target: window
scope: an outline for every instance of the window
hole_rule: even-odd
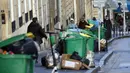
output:
[[[84,12],[83,17],[85,17],[85,13]]]
[[[66,22],[67,26],[69,23],[67,19]]]
[[[59,0],[56,1],[57,3],[56,2],[57,6],[57,17],[56,15],[57,22],[60,21],[60,17],[59,19],[60,14],[59,11],[60,13],[59,4]]]
[[[75,17],[74,12],[71,16],[74,20]]]
[[[54,17],[54,26],[56,23],[56,19]]]
[[[69,17],[68,21],[69,19],[69,22],[72,17]]]
[[[13,33],[16,29],[16,25],[14,20],[12,23],[12,31]]]
[[[23,25],[23,21],[22,17],[23,16],[19,17],[19,26],[21,27]]]
[[[27,24],[28,21],[28,13],[25,14],[25,20]]]
[[[46,29],[47,27],[47,31],[49,31],[49,24],[47,24]]]
[[[58,23],[59,19],[58,20],[58,16],[56,16],[56,23]]]
[[[54,19],[54,24],[57,24],[58,22],[58,17],[57,15]]]
[[[1,14],[2,22],[2,24],[6,24],[5,14]]]
[[[29,13],[30,15],[30,21],[33,17],[33,13],[32,9]]]

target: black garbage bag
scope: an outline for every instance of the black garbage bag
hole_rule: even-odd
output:
[[[44,67],[48,68],[48,63],[46,57],[47,56],[45,56],[41,58],[41,62],[42,66],[46,66]]]
[[[74,51],[70,57],[72,59],[80,61],[83,59],[78,55],[78,52]]]
[[[38,49],[34,41],[30,39],[28,40],[27,41],[26,39],[25,44],[22,45],[21,50],[22,55],[23,54],[32,55],[33,58],[36,59],[38,58]]]
[[[76,60],[80,61],[81,62],[84,64],[86,64],[88,66],[90,62],[89,60],[85,58],[81,58],[78,54],[78,52],[74,51],[70,58]],[[82,69],[86,69],[85,66],[84,68],[80,68]]]
[[[65,51],[65,41],[66,40],[62,39],[58,41],[58,45],[57,43],[55,49],[61,56]]]
[[[21,40],[14,43],[10,45],[6,46],[6,50],[9,51],[11,51],[15,54],[23,54],[30,55],[33,57],[31,58],[37,59],[38,57],[38,47],[37,47],[35,42],[32,40],[34,39],[28,38]]]
[[[89,65],[90,61],[88,59],[84,58],[80,61],[83,63],[87,65]]]

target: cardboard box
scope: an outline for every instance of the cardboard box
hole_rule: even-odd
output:
[[[106,44],[106,40],[105,39],[101,39],[100,42],[101,48],[105,48]]]
[[[83,63],[82,64],[85,68],[89,69],[91,68],[87,65]]]
[[[62,60],[66,60],[70,59],[71,54],[62,54]]]
[[[81,68],[82,64],[81,62],[76,60],[70,59],[66,60],[62,60],[62,68],[67,69],[79,70]]]
[[[62,57],[62,62],[61,67],[65,69],[69,69],[78,70],[82,67],[84,67],[88,69],[90,69],[89,66],[88,66],[85,64],[77,60],[70,59],[70,56],[72,55],[68,54],[63,54]]]

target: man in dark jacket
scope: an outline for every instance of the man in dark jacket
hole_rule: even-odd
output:
[[[33,40],[37,42],[40,48],[40,46],[41,42],[42,44],[42,39],[43,37],[47,39],[47,37],[44,32],[42,28],[38,22],[37,23],[37,18],[35,16],[32,21],[28,27],[27,31],[29,34],[29,32],[33,33],[33,34],[35,37]],[[36,52],[36,62],[39,62],[37,61],[38,57],[38,50],[36,49],[34,49],[32,50]]]
[[[84,17],[82,17],[79,23],[78,28],[83,29],[85,29],[85,26],[88,25],[90,25],[85,21]]]
[[[33,20],[28,27],[27,33],[28,32],[29,32],[33,33],[35,37],[34,40],[35,41],[40,45],[42,43],[42,39],[43,37],[47,39],[47,37],[44,32],[42,28],[38,22],[37,23],[37,18],[35,17],[34,16]]]

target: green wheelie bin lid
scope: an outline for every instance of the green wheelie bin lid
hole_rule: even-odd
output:
[[[4,47],[11,44],[15,42],[26,38],[28,36],[25,34],[20,34],[22,35],[18,35],[7,39],[0,42],[0,47]]]
[[[97,38],[97,36],[93,34],[93,32],[89,30],[78,29],[76,29],[80,31],[79,32],[75,32],[68,30],[67,31],[67,32],[71,32],[73,34],[79,34],[80,36],[80,33],[83,33],[88,35],[92,37],[93,38]]]
[[[87,34],[94,38],[97,38],[96,35],[95,35],[89,30],[81,30],[82,33]]]

